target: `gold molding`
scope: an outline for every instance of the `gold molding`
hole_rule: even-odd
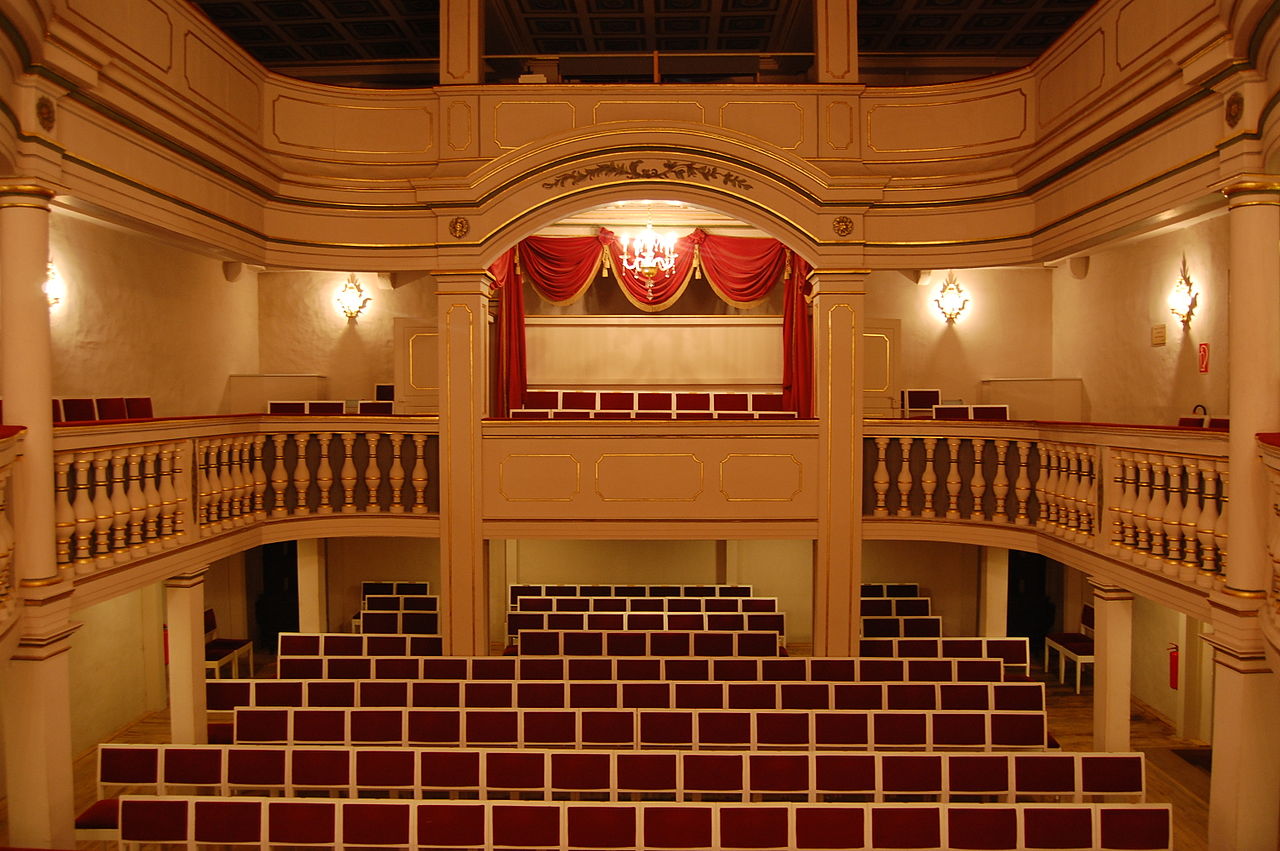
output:
[[[581,461],[573,455],[566,453],[510,453],[499,462],[498,469],[498,493],[509,502],[572,502],[581,491]],[[513,458],[568,458],[573,462],[575,470],[574,492],[569,497],[510,497],[505,490],[504,474],[506,462]]]
[[[1280,182],[1272,181],[1251,181],[1247,180],[1225,186],[1220,190],[1223,195],[1230,198],[1234,195],[1248,193],[1280,193]]]
[[[1263,590],[1247,590],[1234,588],[1225,584],[1222,590],[1225,594],[1239,598],[1250,599],[1265,599],[1268,593]]]
[[[804,492],[804,466],[792,453],[756,453],[730,452],[721,459],[719,467],[719,489],[727,502],[794,502],[796,497]],[[784,458],[793,462],[797,469],[797,482],[795,488],[789,497],[731,497],[726,490],[725,479],[725,465],[733,458]]]
[[[60,575],[56,574],[52,576],[32,579],[28,578],[21,579],[18,583],[18,587],[27,588],[48,587],[64,581]]]
[[[702,494],[705,488],[705,465],[694,453],[602,453],[595,462],[595,474],[594,491],[602,502],[695,502]],[[698,476],[697,491],[690,497],[607,497],[600,491],[600,469],[602,461],[612,458],[689,458],[697,464]]]

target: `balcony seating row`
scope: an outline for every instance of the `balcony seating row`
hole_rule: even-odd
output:
[[[212,711],[248,707],[538,708],[804,709],[827,710],[996,710],[1041,711],[1046,707],[1042,682],[980,683],[669,682],[559,681],[377,680],[290,680],[223,680],[206,683],[208,708]]]
[[[376,400],[358,400],[354,411],[348,411],[347,404],[344,400],[273,400],[268,402],[267,413],[281,415],[306,415],[341,416],[350,413],[366,416],[385,416],[394,415],[393,402]]]
[[[369,580],[361,582],[361,599],[374,595],[397,595],[406,596],[427,595],[431,593],[429,583],[422,581]]]
[[[623,584],[619,585],[581,584],[548,584],[544,585],[518,584],[509,586],[509,601],[513,604],[518,598],[527,596],[548,597],[753,597],[751,585],[645,585]]]
[[[321,655],[318,640],[307,655],[283,655],[278,658],[278,677],[286,679],[394,679],[501,681],[662,681],[809,682],[1000,682],[1004,677],[1003,662],[998,659],[907,659],[796,657],[731,658],[657,657],[445,657]],[[292,635],[289,642],[315,637]],[[210,684],[210,688],[231,688],[224,683]]]
[[[1165,849],[1172,847],[1170,805],[1052,804],[790,804],[450,801],[236,798],[156,798],[129,795],[120,801],[121,846],[131,849],[164,842],[193,848],[210,844],[265,849],[281,846],[361,847],[374,846],[419,849],[563,848],[696,850],[709,849],[923,849],[958,848],[986,850],[1024,848]]]
[[[972,750],[1045,750],[1047,741],[1045,712],[983,711],[951,711],[727,710],[568,709],[240,708],[233,710],[235,744],[407,745],[424,747],[637,748],[763,748],[872,750],[890,748]]]
[[[72,397],[52,399],[52,422],[57,423],[111,421],[134,419],[150,419],[154,417],[152,399],[148,396],[138,397]],[[0,400],[0,416],[4,405]]]
[[[715,392],[635,390],[547,390],[529,390],[525,395],[522,407],[510,413],[513,419],[765,419],[796,418],[796,413],[784,410],[781,392]]]
[[[418,798],[438,792],[480,797],[513,792],[545,798],[561,794],[598,793],[614,800],[629,794],[662,795],[678,799],[705,793],[754,795],[787,794],[818,802],[828,795],[859,796],[878,802],[896,795],[929,796],[945,802],[955,797],[982,796],[1015,803],[1021,796],[1058,796],[1074,802],[1102,798],[1141,802],[1145,797],[1145,762],[1140,753],[985,753],[981,754],[873,752],[563,751],[527,749],[326,748],[300,746],[109,744],[100,746],[98,757],[99,798],[124,790],[145,794],[228,795],[323,791],[355,797],[370,793],[403,792]]]
[[[781,644],[781,636],[778,632],[720,631],[633,631],[575,630],[524,630],[517,634],[518,655],[584,656],[598,655],[621,656],[785,656]]]
[[[942,632],[941,616],[929,615],[927,616],[863,616],[860,620],[862,636],[866,638],[932,637],[940,637]]]
[[[372,635],[340,633],[280,633],[278,639],[278,650],[280,655],[314,655],[337,656],[421,657],[440,656],[442,652],[442,638],[437,635],[413,634],[409,635],[377,634]]]
[[[516,612],[753,612],[778,612],[777,598],[768,597],[582,597],[520,596],[516,599],[509,610]]]
[[[720,613],[685,612],[677,613],[655,612],[509,612],[507,616],[507,635],[515,636],[522,631],[599,631],[603,630],[652,631],[692,631],[696,632],[719,631],[752,632],[763,631],[785,633],[785,615],[777,612],[745,613],[724,612]]]

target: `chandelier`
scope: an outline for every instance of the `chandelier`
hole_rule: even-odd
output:
[[[651,224],[647,224],[643,232],[624,241],[621,258],[624,268],[637,273],[650,282],[660,274],[669,273],[674,266],[678,255],[675,249],[675,237],[661,235],[654,230]]]
[[[956,279],[954,271],[949,271],[938,296],[934,300],[935,305],[947,323],[952,325],[969,304],[969,299],[965,291]]]

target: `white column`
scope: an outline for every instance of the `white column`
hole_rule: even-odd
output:
[[[1007,635],[1008,585],[1009,551],[1005,548],[984,546],[981,550],[980,604],[979,619],[979,635],[992,637],[1002,637]]]
[[[1270,562],[1266,547],[1266,515],[1270,505],[1265,470],[1257,459],[1256,433],[1280,430],[1280,300],[1277,296],[1277,283],[1280,279],[1280,183],[1242,182],[1224,189],[1229,201],[1229,291],[1228,334],[1231,349],[1228,364],[1229,407],[1230,519],[1228,555],[1225,573],[1226,593],[1242,597],[1261,598],[1269,580]]]
[[[1093,751],[1125,752],[1130,749],[1131,674],[1132,664],[1132,594],[1120,588],[1092,583],[1095,614],[1094,640],[1095,658],[1093,705]]]
[[[15,540],[19,543],[14,556],[15,573],[22,587],[40,587],[58,582],[56,555],[51,399],[52,394],[51,339],[48,301],[43,289],[49,257],[49,202],[54,193],[39,186],[0,186],[0,340],[5,424],[24,426],[23,459],[15,472],[11,499]]]
[[[815,0],[815,60],[817,81],[821,83],[856,83],[858,78],[857,21],[857,4],[843,0]]]
[[[436,272],[440,390],[440,438],[441,606],[445,653],[453,655],[485,655],[488,651],[488,611],[486,549],[481,528],[481,462],[480,427],[487,408],[489,276],[484,271]]]
[[[483,4],[474,0],[441,0],[439,12],[440,22],[439,42],[440,48],[439,71],[439,81],[441,85],[476,84],[483,82]]]
[[[169,704],[172,742],[185,744],[202,744],[207,742],[207,722],[204,656],[204,589],[205,567],[189,573],[169,578],[165,582],[169,656]]]
[[[862,391],[861,334],[865,271],[816,270],[813,274],[814,408],[819,423],[818,526],[814,575],[814,654],[822,656],[857,655],[860,626],[862,471],[863,398]]]
[[[326,547],[324,539],[306,539],[297,541],[297,583],[299,632],[326,632],[328,623],[327,608],[327,574]]]
[[[1240,851],[1244,849],[1274,849],[1280,841],[1280,727],[1275,718],[1280,703],[1280,683],[1260,654],[1240,653],[1211,639],[1214,646],[1213,769],[1210,779],[1208,847],[1213,851]]]

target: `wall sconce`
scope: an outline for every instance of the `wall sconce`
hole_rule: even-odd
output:
[[[335,300],[342,313],[349,319],[356,319],[370,302],[372,297],[366,296],[355,274],[351,273],[349,277],[337,294]]]
[[[963,312],[969,303],[969,298],[956,279],[954,271],[949,271],[938,297],[933,300],[936,306],[948,324],[952,324]]]
[[[1180,275],[1168,297],[1168,303],[1171,313],[1178,317],[1184,326],[1189,325],[1198,301],[1198,295],[1190,278],[1185,255],[1182,260]]]
[[[67,295],[66,284],[59,271],[50,260],[47,265],[46,278],[42,286],[50,307],[54,307],[64,301]]]

